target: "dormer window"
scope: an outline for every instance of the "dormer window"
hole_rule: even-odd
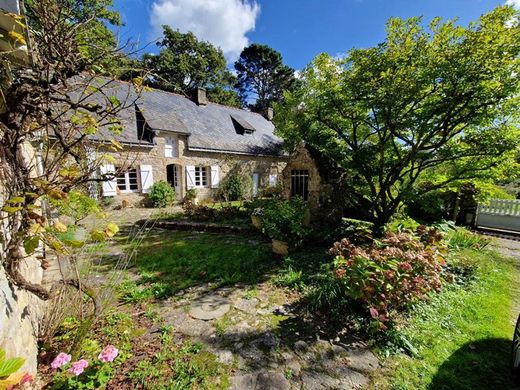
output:
[[[241,117],[237,115],[232,115],[231,118],[237,134],[244,135],[253,135],[255,130],[256,130],[252,125]]]

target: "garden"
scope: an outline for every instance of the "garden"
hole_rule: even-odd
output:
[[[189,196],[174,214],[161,212],[136,225],[122,226],[117,233],[103,240],[95,236],[77,255],[84,278],[103,297],[102,310],[93,316],[85,316],[90,303],[66,305],[53,319],[55,327],[41,346],[40,370],[49,388],[63,389],[186,388],[248,388],[253,382],[269,388],[291,389],[313,384],[327,388],[451,388],[455,382],[460,389],[512,388],[508,364],[512,330],[511,313],[518,273],[514,260],[498,255],[490,240],[447,221],[425,226],[408,217],[398,217],[387,224],[381,237],[375,237],[370,223],[346,218],[334,226],[316,228],[308,220],[307,204],[300,199],[286,200],[276,196],[229,202],[195,202]],[[80,228],[63,234],[70,240],[80,233]],[[160,223],[182,221],[184,229],[178,228]],[[286,253],[280,254],[275,240],[284,242]],[[212,227],[201,230],[201,223]]]

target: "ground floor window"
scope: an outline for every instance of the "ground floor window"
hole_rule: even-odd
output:
[[[306,201],[308,200],[309,190],[308,188],[309,184],[309,170],[291,170],[291,197],[295,197],[297,196],[301,197]]]
[[[137,169],[131,169],[121,172],[121,168],[116,168],[116,171],[119,172],[117,178],[117,188],[122,192],[135,192],[139,190],[138,179]]]
[[[208,167],[195,167],[195,175],[194,173],[195,185],[197,187],[204,187],[208,186]]]

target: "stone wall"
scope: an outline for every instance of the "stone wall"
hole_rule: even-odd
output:
[[[309,189],[308,202],[311,210],[317,210],[321,204],[323,191],[321,177],[319,171],[315,162],[308,151],[304,146],[300,146],[291,156],[288,163],[283,171],[283,182],[284,196],[288,199],[291,195],[291,170],[308,170],[309,174],[308,191]]]
[[[190,165],[197,166],[220,166],[220,181],[224,180],[230,171],[238,166],[241,173],[249,175],[259,173],[259,188],[267,187],[269,183],[269,176],[276,173],[280,181],[282,171],[288,161],[286,157],[256,156],[208,152],[188,151],[186,135],[177,135],[177,157],[165,157],[165,138],[159,135],[155,137],[155,144],[152,148],[143,146],[125,147],[124,151],[117,153],[110,152],[116,159],[116,166],[138,169],[140,164],[151,165],[153,172],[153,181],[167,180],[167,165],[176,164],[179,168],[180,194],[177,198],[181,199],[185,196],[187,188],[186,181],[186,166]],[[197,188],[197,198],[202,199],[213,198],[217,195],[218,189],[209,187]],[[143,198],[141,194],[120,194],[116,198],[119,203],[125,198],[130,204],[141,203]]]
[[[35,374],[37,369],[37,341],[39,333],[39,324],[44,315],[45,303],[34,295],[13,285],[8,280],[5,270],[0,261],[0,347],[6,351],[7,357],[22,357],[27,360],[21,370]],[[36,254],[26,258],[21,265],[21,273],[29,282],[41,284],[43,276],[43,270]],[[0,210],[0,250],[2,254],[1,259],[6,254],[1,243],[8,239],[10,233],[5,223],[5,214]],[[0,171],[0,207],[4,204],[6,193],[6,179]],[[35,154],[28,143],[25,150],[27,158],[33,158]]]

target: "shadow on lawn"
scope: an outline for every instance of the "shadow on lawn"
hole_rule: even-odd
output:
[[[248,284],[254,284],[263,281],[269,273],[279,266],[280,262],[272,253],[268,244],[260,235],[241,235],[230,233],[216,233],[188,231],[170,231],[154,228],[147,232],[137,231],[131,229],[125,230],[121,236],[130,238],[118,242],[124,247],[124,252],[130,255],[129,267],[137,272],[140,277],[137,283],[148,285],[159,283],[163,284],[167,290],[162,298],[166,297],[186,288],[211,282],[221,286],[237,283]],[[99,259],[98,265],[112,264],[119,253]]]
[[[443,363],[434,377],[428,389],[431,390],[467,390],[482,389],[505,390],[520,389],[520,387],[514,385],[511,378],[509,365],[510,361],[511,345],[511,341],[507,339],[497,338],[479,340],[466,344],[455,352]]]

